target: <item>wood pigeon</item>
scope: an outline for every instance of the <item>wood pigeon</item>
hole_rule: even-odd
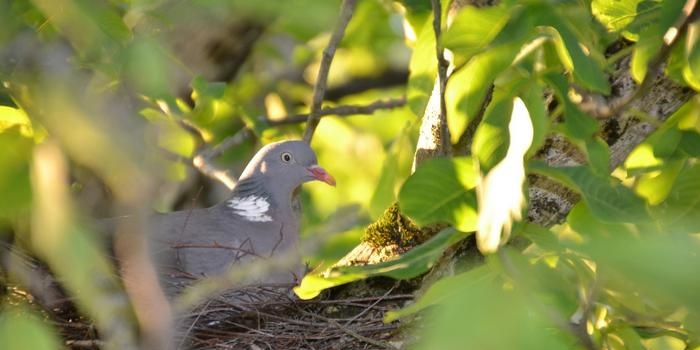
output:
[[[256,258],[265,258],[288,249],[297,249],[299,238],[299,212],[294,209],[292,201],[293,192],[303,183],[317,179],[335,187],[335,179],[317,163],[316,155],[306,142],[293,140],[268,144],[258,151],[245,168],[229,199],[208,208],[187,210],[158,215],[152,218],[151,224],[152,238],[149,244],[156,263],[164,277],[163,286],[168,294],[172,294],[192,279],[223,273],[234,264],[246,262]],[[280,271],[273,276],[266,276],[263,283],[292,283],[302,277],[304,266],[300,260],[298,266],[290,266],[287,271]]]

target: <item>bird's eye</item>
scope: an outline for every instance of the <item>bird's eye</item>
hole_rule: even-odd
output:
[[[281,154],[281,159],[285,162],[290,162],[293,158],[290,152],[285,152]]]

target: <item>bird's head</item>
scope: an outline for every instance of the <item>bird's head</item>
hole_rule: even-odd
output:
[[[317,158],[314,152],[306,142],[299,140],[291,140],[272,143],[261,148],[249,163],[240,178],[252,176],[263,176],[272,186],[283,188],[287,188],[292,190],[305,182],[316,180],[322,181],[332,186],[336,184],[335,179],[325,170],[317,164]]]

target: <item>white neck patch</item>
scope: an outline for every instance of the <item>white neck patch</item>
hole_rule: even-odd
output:
[[[267,222],[272,221],[271,216],[267,215],[270,205],[266,198],[261,196],[251,195],[244,197],[235,197],[226,202],[226,206],[233,209],[234,213],[242,217],[248,221],[255,222]]]

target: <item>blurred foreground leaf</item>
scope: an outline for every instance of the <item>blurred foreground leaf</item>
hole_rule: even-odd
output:
[[[35,313],[24,307],[5,307],[0,314],[0,349],[7,350],[52,350],[61,348],[61,343],[54,331],[47,322],[40,319]]]

